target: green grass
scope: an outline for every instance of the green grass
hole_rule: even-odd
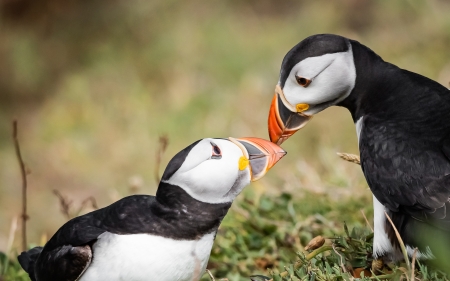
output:
[[[3,281],[24,281],[29,280],[28,276],[22,269],[20,265],[15,257],[15,254],[11,253],[10,252],[8,257],[5,253],[0,252],[0,280]]]
[[[296,196],[284,193],[279,196],[271,196],[263,195],[257,198],[251,190],[246,192],[233,208],[232,213],[226,217],[221,227],[212,252],[210,263],[211,270],[216,277],[226,277],[232,280],[248,280],[248,276],[255,274],[267,274],[269,268],[273,269],[288,265],[297,259],[296,252],[302,249],[314,236],[321,235],[327,237],[332,237],[342,232],[344,220],[352,220],[352,223],[361,226],[363,220],[360,210],[364,208],[366,212],[372,212],[369,206],[362,197],[360,201],[344,202],[337,202],[325,194],[316,194],[308,192],[303,195],[301,200],[295,200]],[[322,206],[333,206],[333,210],[325,208]],[[356,214],[357,218],[343,214]],[[319,206],[316,197],[321,197]]]
[[[350,280],[355,269],[372,270],[372,231],[365,225],[362,212],[371,216],[372,210],[367,195],[362,198],[337,202],[330,195],[309,193],[304,194],[301,201],[296,199],[297,195],[285,193],[274,198],[264,195],[257,197],[250,189],[238,201],[231,214],[226,217],[216,240],[208,267],[215,277],[233,280],[249,280],[249,276],[256,275],[268,276],[276,280]],[[449,280],[443,272],[429,268],[417,262],[415,276],[419,280]],[[405,278],[406,264],[391,265],[378,273],[380,279],[397,280]],[[312,238],[319,235],[326,237],[326,245],[313,252],[308,252],[303,249]],[[320,203],[316,204],[318,195]],[[209,280],[206,276],[202,280]]]
[[[275,281],[324,280],[352,280],[354,270],[363,269],[370,271],[372,264],[372,243],[373,233],[364,223],[362,212],[370,216],[372,212],[369,196],[337,202],[331,194],[319,194],[311,192],[303,192],[295,194],[283,193],[277,196],[269,196],[258,192],[258,186],[252,186],[244,191],[222,223],[212,250],[208,268],[216,279],[226,278],[231,281],[250,280],[260,281],[271,278]],[[27,280],[27,276],[18,263],[14,253],[4,254],[0,252],[0,277],[2,281]],[[411,276],[404,264],[392,265],[378,273],[380,280],[405,280]],[[417,262],[414,275],[417,280],[449,280],[444,273],[427,267]],[[312,251],[304,251],[305,247],[311,239],[319,235],[326,238],[325,245]],[[211,280],[206,273],[201,281]],[[366,276],[361,280],[374,280]]]

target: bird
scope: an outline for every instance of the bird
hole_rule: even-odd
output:
[[[363,174],[373,195],[374,223],[373,257],[396,263],[404,258],[400,243],[395,234],[396,229],[399,233],[407,253],[411,257],[417,247],[416,257],[425,260],[437,259],[439,252],[447,254],[450,248],[450,90],[433,80],[385,61],[368,47],[355,40],[332,34],[316,34],[306,38],[289,50],[282,62],[278,81],[269,111],[268,128],[271,141],[280,145],[308,123],[314,115],[331,106],[339,106],[348,109],[355,125]],[[387,216],[392,220],[394,226],[389,222]]]
[[[267,140],[252,137],[238,138],[207,138],[196,141],[179,152],[170,160],[162,176],[155,196],[145,195],[134,195],[126,197],[108,206],[72,219],[63,225],[43,247],[36,247],[19,255],[18,260],[32,281],[78,281],[122,280],[197,281],[204,273],[218,228],[236,196],[251,182],[259,179],[286,154],[284,150]]]

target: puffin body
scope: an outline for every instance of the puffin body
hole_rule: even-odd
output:
[[[137,195],[126,197],[106,207],[73,219],[62,226],[47,243],[44,247],[37,247],[21,254],[18,259],[24,269],[29,273],[31,280],[44,281],[56,280],[67,281],[133,280],[188,281],[200,279],[206,267],[218,227],[231,205],[233,200],[250,181],[260,179],[286,152],[271,142],[255,138],[230,139],[203,139],[192,144],[177,154],[169,163],[163,175],[155,196]]]
[[[100,235],[98,240],[94,246],[93,250],[98,256],[97,263],[88,268],[88,269],[79,280],[116,280],[117,276],[132,276],[138,280],[162,280],[166,281],[175,280],[186,281],[197,280],[197,277],[205,271],[215,236],[215,233],[204,234],[199,240],[175,240],[159,236],[143,234],[125,235],[120,235],[108,233]],[[119,260],[116,255],[120,255]]]
[[[420,75],[400,68],[383,60],[370,49],[356,41],[335,35],[323,34],[308,37],[290,50],[283,60],[279,81],[269,114],[269,133],[272,141],[280,144],[301,128],[317,113],[332,105],[342,106],[349,110],[355,123],[358,138],[362,170],[374,197],[374,256],[396,261],[403,257],[393,228],[386,218],[385,212],[389,215],[400,234],[409,254],[412,255],[415,247],[419,248],[418,258],[432,258],[437,252],[450,250],[450,91],[439,83]]]

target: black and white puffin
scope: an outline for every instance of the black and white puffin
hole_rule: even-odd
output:
[[[280,144],[305,125],[313,115],[333,105],[342,106],[349,110],[356,126],[362,169],[373,195],[374,207],[374,256],[389,260],[396,261],[402,258],[399,245],[391,224],[386,221],[385,210],[392,219],[406,246],[407,252],[411,256],[416,246],[419,250],[417,256],[421,258],[432,258],[441,248],[447,254],[450,248],[450,91],[435,81],[415,73],[405,70],[385,61],[370,49],[356,41],[332,34],[321,34],[306,38],[291,49],[283,59],[279,79],[270,109],[268,123],[270,139],[275,143]]]
[[[260,178],[280,159],[285,155],[285,151],[269,141],[257,138],[219,139],[206,138],[192,144],[174,156],[166,168],[155,196],[137,195],[126,197],[106,207],[75,218],[63,225],[43,247],[37,247],[21,254],[18,259],[23,268],[28,272],[31,280],[44,281],[76,281],[130,280],[187,281],[198,280],[205,270],[218,227],[236,197],[247,184]]]

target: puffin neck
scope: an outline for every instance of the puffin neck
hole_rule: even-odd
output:
[[[367,114],[367,107],[363,106],[365,104],[370,104],[372,109],[376,110],[378,106],[383,106],[382,104],[378,104],[378,102],[383,102],[384,98],[386,98],[381,96],[392,93],[392,87],[396,84],[392,77],[392,71],[397,72],[399,68],[391,64],[386,62],[372,50],[356,41],[352,40],[349,40],[352,48],[354,64],[355,64],[356,76],[355,85],[349,96],[337,105],[347,108],[350,112],[354,121]]]
[[[183,222],[182,228],[186,228],[182,231],[189,233],[197,233],[206,234],[217,230],[222,220],[231,206],[232,202],[212,204],[200,201],[193,198],[184,190],[178,186],[163,182],[160,182],[156,195],[156,200],[157,204],[152,205],[152,212],[170,223],[175,220]]]

